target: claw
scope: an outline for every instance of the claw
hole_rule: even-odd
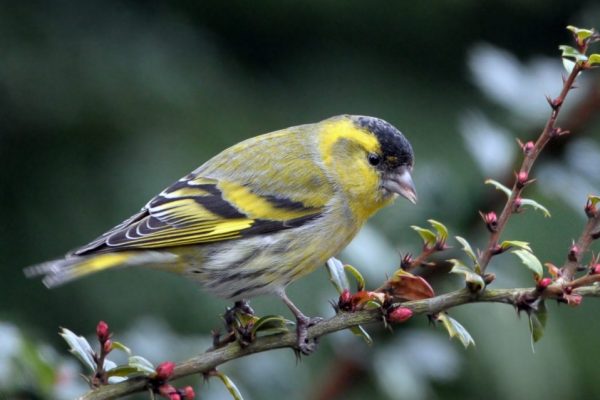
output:
[[[308,328],[315,325],[324,319],[320,317],[308,317],[302,313],[298,307],[288,298],[283,288],[278,294],[282,300],[288,307],[296,317],[297,329],[297,350],[302,354],[309,355],[316,350],[318,341],[317,338],[309,339],[308,336]]]

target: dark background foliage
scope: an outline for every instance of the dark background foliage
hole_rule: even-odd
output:
[[[548,77],[543,66],[560,67],[557,45],[570,41],[565,25],[599,26],[600,9],[591,1],[520,1],[368,2],[351,0],[314,2],[110,1],[4,2],[0,9],[0,207],[4,211],[0,231],[0,323],[15,327],[32,343],[48,343],[63,354],[65,347],[56,333],[59,326],[90,334],[99,318],[108,321],[117,335],[128,333],[133,349],[156,351],[154,361],[182,358],[201,350],[206,343],[195,339],[221,324],[218,315],[228,303],[206,295],[180,278],[152,271],[130,270],[108,272],[50,291],[23,276],[22,267],[58,256],[88,241],[139,209],[150,197],[227,146],[254,135],[343,113],[374,115],[388,120],[409,136],[417,156],[415,175],[421,202],[415,207],[401,201],[379,214],[342,258],[363,270],[374,287],[398,264],[398,252],[419,252],[420,242],[409,226],[434,217],[481,247],[487,236],[476,212],[500,207],[501,194],[481,184],[486,176],[509,183],[516,146],[507,154],[493,139],[531,138],[542,126],[544,96],[560,86],[560,68]],[[511,309],[496,305],[469,305],[453,313],[473,334],[478,348],[465,350],[423,320],[413,321],[390,334],[372,327],[376,345],[369,349],[349,333],[324,338],[320,352],[297,365],[290,351],[274,352],[234,363],[226,369],[248,398],[265,398],[292,393],[293,398],[327,398],[333,389],[340,398],[501,398],[588,398],[600,395],[596,382],[600,304],[590,299],[577,309],[551,306],[549,328],[532,354],[525,319],[518,320]],[[573,101],[584,111],[567,110],[564,126],[577,134],[556,142],[539,164],[540,183],[527,192],[553,211],[551,220],[531,211],[514,218],[505,236],[530,241],[540,260],[561,263],[571,241],[582,229],[584,196],[600,186],[594,173],[600,166],[597,112],[598,74],[593,71]],[[323,269],[293,285],[289,293],[308,313],[331,315],[327,300],[337,297]],[[499,277],[496,286],[515,287],[532,285],[531,277],[516,259],[507,255],[494,261],[492,269]],[[15,362],[0,359],[0,390],[15,391],[14,380],[8,379]],[[458,287],[460,282],[442,272],[429,275],[438,292]],[[509,90],[515,78],[519,84],[506,95],[490,93],[474,71],[482,71],[497,88]],[[269,298],[254,302],[259,314],[288,312]],[[508,52],[491,59],[481,56],[482,42]],[[484,155],[507,168],[488,170],[476,157]],[[206,388],[214,397],[225,396],[218,383]],[[38,391],[31,380],[15,386]],[[168,344],[191,344],[177,353]],[[476,141],[474,132],[484,134],[487,129],[495,132]],[[541,103],[541,115],[528,107]]]

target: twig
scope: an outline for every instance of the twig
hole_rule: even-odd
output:
[[[293,331],[286,334],[262,337],[245,348],[241,348],[236,342],[221,348],[212,350],[194,357],[177,365],[171,379],[179,378],[212,370],[218,366],[232,360],[252,354],[280,348],[293,348],[296,344],[296,335]],[[487,289],[477,296],[467,289],[462,289],[428,299],[402,303],[402,307],[410,308],[414,314],[434,314],[462,304],[481,302],[494,302],[508,304],[516,306],[520,304],[526,299],[533,299],[538,297],[539,293],[536,288],[518,288],[514,289]],[[354,326],[367,324],[381,321],[381,313],[377,310],[364,310],[351,313],[343,312],[310,328],[308,334],[310,338],[320,337],[338,331],[347,329]],[[118,384],[106,385],[85,394],[79,399],[86,400],[98,400],[113,399],[137,392],[144,391],[148,384],[147,378],[135,378]],[[573,293],[591,297],[600,297],[600,287],[591,286],[574,289]]]
[[[583,256],[588,249],[594,239],[594,235],[600,228],[600,211],[597,215],[590,217],[578,241],[572,246],[569,257],[567,259],[562,269],[562,277],[561,275],[562,282],[567,282],[572,281],[581,262]]]
[[[525,177],[526,182],[532,168],[539,155],[549,141],[554,137],[563,133],[560,129],[555,127],[556,121],[562,106],[569,92],[573,87],[574,82],[577,76],[583,69],[579,64],[576,64],[566,80],[564,82],[563,87],[558,97],[553,100],[549,100],[552,110],[543,130],[536,142],[533,148],[526,152],[516,180],[513,185],[512,192],[507,201],[498,219],[497,224],[494,230],[491,234],[486,249],[480,254],[479,263],[483,275],[491,259],[495,254],[495,250],[498,246],[500,237],[510,217],[516,209],[517,199],[521,199],[521,193],[526,185],[518,176]]]

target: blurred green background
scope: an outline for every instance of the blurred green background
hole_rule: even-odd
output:
[[[72,398],[86,389],[57,331],[60,325],[89,336],[100,318],[108,322],[118,338],[154,362],[184,359],[207,348],[210,330],[221,325],[219,315],[228,303],[208,296],[183,279],[158,272],[133,269],[103,273],[51,291],[23,277],[22,267],[53,258],[89,241],[138,210],[152,196],[224,148],[257,134],[346,113],[380,116],[399,128],[412,141],[417,157],[415,176],[420,202],[416,207],[403,200],[378,214],[340,258],[362,270],[373,288],[397,267],[400,253],[420,251],[420,240],[409,226],[434,218],[446,223],[454,233],[481,247],[488,237],[477,211],[500,210],[503,195],[482,183],[488,176],[509,184],[519,155],[514,138],[529,139],[538,134],[549,111],[543,95],[558,94],[562,69],[557,46],[571,41],[564,26],[600,27],[600,8],[595,1],[505,1],[377,2],[351,1],[169,2],[101,1],[3,2],[0,7],[0,202],[3,213],[0,236],[0,398]],[[297,363],[291,350],[279,350],[232,362],[221,368],[236,382],[246,399],[364,399],[568,399],[600,397],[597,370],[600,302],[587,298],[577,310],[551,304],[547,334],[532,352],[526,319],[505,305],[468,305],[450,312],[471,332],[478,346],[466,350],[421,316],[389,333],[378,326],[368,327],[376,342],[370,348],[346,331],[322,339],[318,353]],[[551,220],[529,211],[512,219],[504,238],[530,241],[539,259],[561,265],[569,245],[583,228],[585,195],[600,190],[599,74],[595,70],[583,78],[565,110],[561,125],[575,134],[554,142],[534,170],[539,182],[527,192],[552,210]],[[307,314],[333,315],[328,301],[337,297],[324,269],[291,286],[289,294]],[[532,286],[531,276],[514,256],[503,255],[492,262],[497,287]],[[229,396],[217,380],[204,384],[199,377],[188,381],[204,399],[225,399]],[[460,279],[442,271],[425,271],[438,293],[461,287]],[[252,302],[259,314],[289,312],[270,297]],[[455,248],[443,256],[463,257]]]

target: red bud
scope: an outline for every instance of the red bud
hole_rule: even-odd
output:
[[[486,225],[486,226],[490,232],[496,232],[498,220],[497,215],[495,212],[491,211],[491,212],[485,214],[481,212],[480,213]]]
[[[108,339],[110,335],[109,327],[107,323],[103,321],[100,321],[97,325],[96,329],[96,333],[99,341],[103,343],[108,340]]]
[[[578,260],[580,250],[576,244],[574,244],[570,247],[568,255],[568,260],[572,262],[577,262]]]
[[[388,315],[388,321],[396,323],[401,323],[406,321],[412,317],[413,313],[414,312],[410,309],[405,307],[398,307],[389,312]]]
[[[534,149],[535,145],[532,141],[529,141],[522,145],[522,149],[525,155],[529,154]]]
[[[167,383],[164,384],[158,387],[158,393],[163,396],[171,399],[171,395],[175,393],[176,394],[178,393],[177,392],[176,388],[171,385]]]
[[[183,390],[183,395],[186,400],[191,400],[195,398],[195,393],[192,387],[190,386],[186,386]]]
[[[524,171],[519,171],[521,172],[517,173],[517,187],[519,188],[523,188],[528,182],[528,173]]]
[[[111,352],[112,348],[112,341],[109,339],[103,343],[102,347],[104,354],[107,354]]]
[[[175,367],[176,363],[169,361],[159,364],[156,370],[156,379],[163,380],[168,380],[171,376]]]
[[[595,205],[589,200],[588,200],[584,209],[585,212],[588,218],[593,218],[595,217],[597,213],[597,209]]]
[[[344,289],[340,295],[339,297],[338,304],[339,309],[346,311],[351,311],[352,309],[352,296],[349,291],[348,289]]]
[[[600,263],[593,265],[590,269],[590,274],[591,274],[595,275],[600,274]]]
[[[171,393],[169,396],[169,400],[181,400],[181,395],[179,393],[175,392],[176,393]]]
[[[552,279],[547,277],[545,278],[543,278],[538,281],[536,287],[539,291],[543,291],[545,289],[552,283]]]
[[[583,299],[581,295],[577,294],[567,294],[563,295],[569,306],[575,307],[580,305]]]

